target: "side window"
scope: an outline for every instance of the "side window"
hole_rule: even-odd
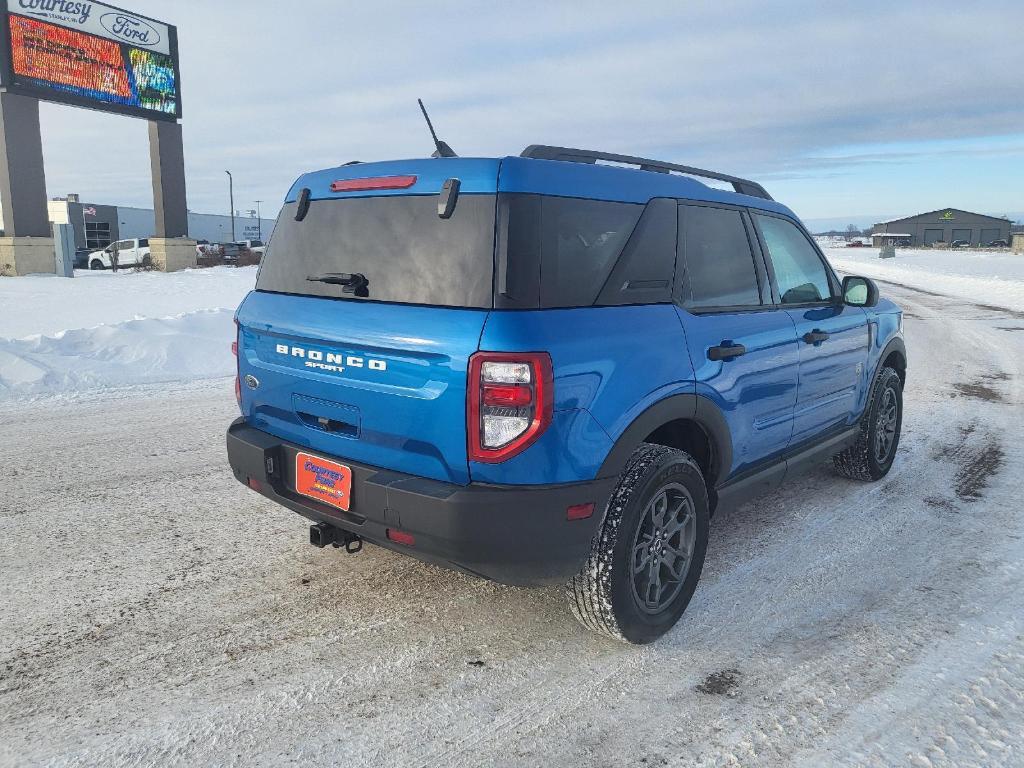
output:
[[[676,256],[677,232],[677,201],[670,199],[663,198],[650,200],[610,273],[595,303],[600,306],[661,303],[671,302]]]
[[[149,243],[148,239],[140,239],[138,243],[139,247],[149,247]]]
[[[679,230],[685,263],[684,304],[692,308],[761,305],[761,300],[753,256],[741,213],[736,210],[684,205],[679,208]]]
[[[831,290],[827,269],[818,254],[801,231],[792,223],[776,217],[755,214],[773,267],[782,304],[813,303],[830,300]]]
[[[499,255],[498,290],[509,306],[531,307],[559,307],[592,306],[597,298],[645,209],[643,204],[513,193],[501,195],[498,231]]]

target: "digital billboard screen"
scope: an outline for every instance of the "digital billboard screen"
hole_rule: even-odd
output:
[[[175,120],[181,116],[180,84],[175,28],[107,5],[86,0],[0,0],[3,13],[0,47],[0,88],[42,99],[154,119]]]

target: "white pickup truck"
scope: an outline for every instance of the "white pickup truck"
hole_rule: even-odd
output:
[[[87,262],[90,269],[95,270],[113,268],[113,257],[116,250],[118,267],[130,267],[138,265],[147,266],[151,264],[150,248],[148,239],[129,239],[113,242],[102,250],[94,251],[88,254]]]

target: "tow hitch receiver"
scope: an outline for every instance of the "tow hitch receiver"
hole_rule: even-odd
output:
[[[331,545],[337,548],[343,547],[347,553],[352,554],[359,552],[362,548],[363,543],[361,538],[356,534],[324,523],[319,523],[310,526],[309,536],[311,545],[321,548]]]

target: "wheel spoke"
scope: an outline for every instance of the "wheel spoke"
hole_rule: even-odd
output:
[[[652,556],[650,550],[652,539],[649,535],[646,535],[643,541],[634,546],[633,553],[633,570],[634,574],[642,572],[649,562]]]
[[[689,550],[681,550],[666,545],[664,548],[664,563],[672,576],[673,580],[677,582],[682,579],[689,564],[690,558]]]
[[[668,508],[668,499],[667,494],[663,491],[654,499],[653,506],[652,520],[657,528],[663,528],[665,524],[665,520]]]
[[[648,576],[646,590],[646,601],[649,607],[655,608],[659,606],[662,585],[661,583],[660,564],[652,559],[649,566]]]
[[[680,505],[679,509],[686,508],[686,514],[682,519],[674,518],[672,522],[665,527],[666,536],[670,539],[685,528],[693,517],[692,513],[689,509],[689,505],[684,502]]]

